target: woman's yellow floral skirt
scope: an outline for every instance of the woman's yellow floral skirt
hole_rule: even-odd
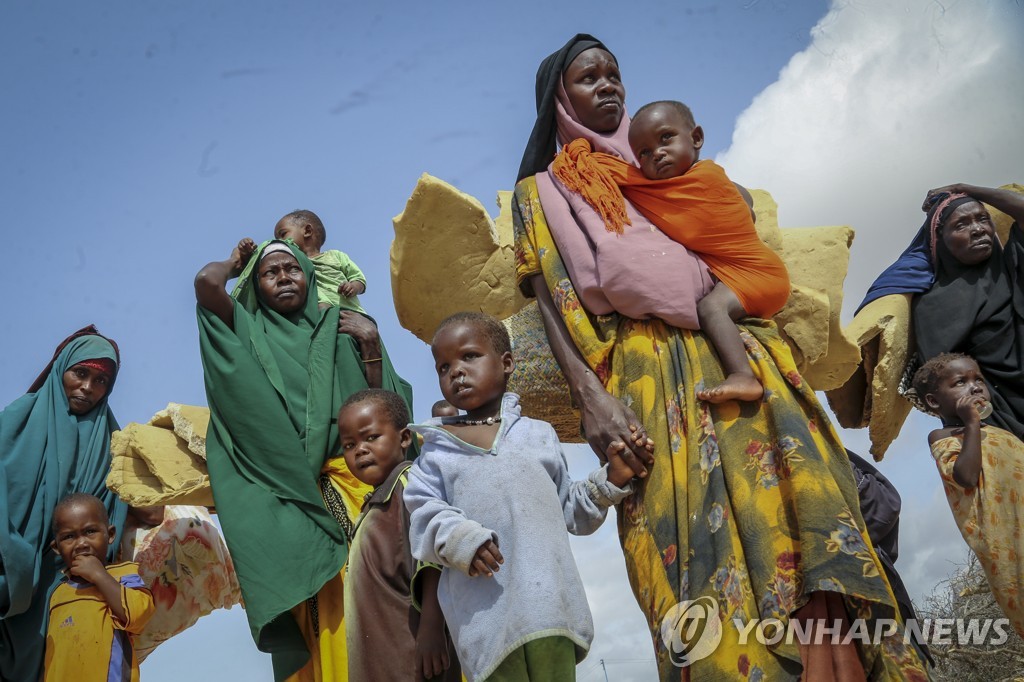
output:
[[[672,328],[656,320],[639,321],[620,318],[607,370],[607,389],[633,409],[655,442],[655,466],[643,489],[623,502],[619,511],[620,536],[632,587],[650,625],[662,680],[770,680],[797,679],[801,669],[798,643],[782,641],[771,648],[758,642],[752,630],[742,646],[739,631],[753,618],[787,620],[817,589],[842,593],[850,618],[874,619],[894,617],[894,599],[864,530],[856,487],[843,446],[812,390],[803,381],[773,322],[750,320],[740,330],[754,373],[766,388],[762,402],[713,405],[697,400],[695,392],[724,380],[715,352],[702,336]],[[709,596],[718,603],[723,639],[713,654],[684,668],[676,666],[662,636],[662,619],[675,603]],[[898,633],[878,647],[859,647],[868,679],[927,680],[918,658]]]

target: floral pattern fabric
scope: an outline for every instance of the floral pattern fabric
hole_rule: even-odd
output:
[[[232,561],[220,532],[205,508],[188,506],[169,506],[164,508],[164,520],[160,525],[126,534],[122,541],[122,557],[139,563],[139,575],[152,592],[156,610],[144,630],[133,642],[140,663],[162,642],[192,626],[203,616],[218,608],[229,608],[241,601],[240,590]]]
[[[964,490],[953,478],[953,468],[962,448],[962,434],[957,434],[937,441],[931,445],[931,451],[938,467],[948,501],[963,538],[978,558],[995,599],[1018,633],[1024,638],[1024,604],[1021,600],[1021,589],[1024,584],[1024,463],[1024,444],[1012,433],[996,427],[983,425],[981,447],[982,469],[978,487]]]
[[[753,372],[766,389],[760,404],[730,402],[714,406],[696,399],[696,391],[725,379],[715,352],[702,335],[671,327],[657,319],[637,320],[616,315],[592,316],[581,305],[545,221],[533,178],[518,183],[513,204],[518,281],[542,274],[576,347],[610,392],[634,410],[655,443],[655,465],[644,485],[619,506],[619,532],[632,589],[648,620],[662,680],[797,680],[801,671],[799,643],[783,641],[771,647],[758,643],[752,634],[743,646],[734,623],[775,617],[787,624],[790,615],[808,601],[810,592],[822,590],[842,593],[849,617],[894,617],[896,603],[864,529],[854,478],[844,448],[811,388],[804,383],[773,322],[748,319],[740,329]],[[675,666],[661,636],[661,621],[675,604],[708,596],[717,601],[723,640],[711,655],[684,668]],[[859,647],[867,678],[927,680],[919,661],[898,634],[886,639],[883,646]]]

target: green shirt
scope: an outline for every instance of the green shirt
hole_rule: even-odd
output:
[[[317,292],[318,302],[366,314],[365,310],[361,306],[357,296],[346,297],[339,295],[339,287],[344,283],[350,281],[358,281],[363,283],[365,291],[366,278],[360,269],[348,255],[338,250],[328,250],[311,259],[317,276]]]

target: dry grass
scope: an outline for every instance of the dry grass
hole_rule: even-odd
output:
[[[969,643],[959,644],[954,636],[950,644],[931,644],[930,649],[937,666],[932,671],[935,680],[939,682],[988,682],[1024,680],[1024,641],[1008,624],[1004,629],[1009,636],[1005,643],[976,645]],[[933,592],[917,610],[918,616],[922,621],[926,619],[999,619],[1005,617],[991,593],[984,573],[972,552],[966,563],[957,567],[951,576],[937,585]]]

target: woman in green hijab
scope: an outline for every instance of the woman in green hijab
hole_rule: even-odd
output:
[[[273,654],[275,678],[281,680],[301,670],[301,679],[346,679],[342,606],[336,601],[347,554],[347,530],[367,490],[337,464],[338,441],[336,417],[344,398],[367,387],[381,387],[400,393],[411,407],[411,387],[394,372],[371,319],[354,312],[318,308],[312,262],[292,243],[272,239],[253,256],[258,262],[242,285],[257,295],[228,296],[226,282],[242,273],[242,259],[237,247],[228,260],[207,264],[195,278],[200,341],[211,420],[207,438],[207,459],[215,504],[237,572],[253,637],[259,649]]]
[[[128,508],[104,483],[110,467],[110,436],[118,427],[107,401],[117,375],[119,357],[116,344],[101,336],[92,325],[74,334],[59,345],[52,360],[27,393],[0,411],[0,512],[8,521],[0,526],[0,680],[33,681],[41,677],[50,593],[60,580],[61,559],[51,550],[53,512],[59,500],[74,491],[97,495],[105,504],[112,524],[121,531]],[[119,545],[119,541],[110,546],[112,554]]]

